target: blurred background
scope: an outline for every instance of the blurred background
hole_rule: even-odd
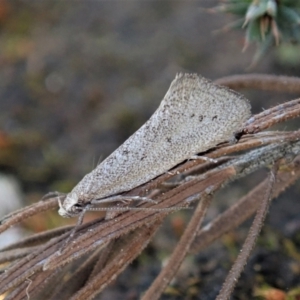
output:
[[[254,44],[243,53],[244,35],[242,31],[214,32],[234,20],[233,16],[222,13],[212,15],[203,9],[217,5],[219,1],[66,1],[48,1],[0,0],[0,7],[0,202],[0,216],[22,206],[38,201],[46,192],[53,191],[68,192],[87,173],[106,157],[147,120],[158,106],[177,72],[195,72],[213,80],[227,75],[247,73],[255,51]],[[230,263],[226,259],[227,255],[233,260],[239,248],[237,233],[225,238],[225,246],[218,246],[200,256],[196,265],[188,259],[182,271],[184,280],[179,285],[179,290],[172,291],[166,298],[187,297],[192,288],[201,286],[201,299],[212,299],[218,290]],[[299,48],[283,45],[270,50],[250,71],[257,73],[300,76],[300,52]],[[300,205],[296,200],[299,195],[299,185],[275,203],[266,223],[277,232],[289,236],[298,233]],[[131,266],[135,271],[130,283],[126,277],[119,279],[119,294],[104,294],[101,299],[108,297],[127,299],[134,299],[136,289],[145,289],[159,270],[160,264],[158,259],[148,270],[142,263],[136,263]],[[175,240],[171,240],[160,234],[146,252],[145,257],[158,256],[156,246],[166,252],[170,251],[189,218],[179,213],[174,215],[165,230],[174,232]],[[255,113],[278,103],[296,98],[297,96],[253,91],[241,91],[250,99]],[[211,217],[245,193],[243,186],[249,187],[265,177],[265,173],[247,178],[247,182],[231,187],[222,192],[225,201],[217,201],[209,213]],[[28,232],[45,230],[73,220],[64,220],[55,212],[50,216],[28,220],[24,226]],[[197,266],[207,271],[206,284],[199,277]],[[293,285],[296,279],[292,277],[289,282],[271,284],[284,289],[288,284]],[[283,246],[269,233],[277,251]],[[8,242],[12,236],[0,240],[0,244]],[[218,251],[220,247],[229,250],[225,253]],[[252,277],[249,281],[249,290],[254,283]],[[257,255],[261,258],[265,250],[261,250]],[[293,123],[289,129],[296,128],[297,123]],[[196,299],[200,295],[197,288]]]

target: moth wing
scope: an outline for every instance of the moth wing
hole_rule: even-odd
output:
[[[156,136],[160,136],[159,140],[164,140],[164,136],[177,147],[185,147],[187,152],[191,152],[195,153],[202,152],[219,143],[230,139],[234,133],[239,131],[241,127],[250,116],[250,105],[247,99],[240,94],[225,87],[216,85],[202,77],[196,74],[178,74],[174,80],[159,107],[149,121],[153,118],[154,123],[160,124],[162,130],[157,130]]]
[[[235,132],[239,131],[250,114],[250,106],[247,99],[235,92],[223,87],[215,85],[209,81],[195,74],[178,74],[174,80],[157,110],[146,123],[105,160],[92,172],[86,176],[86,182],[92,178],[91,182],[97,181],[97,185],[90,185],[89,193],[93,192],[99,198],[105,197],[129,190],[146,182],[167,171],[179,163],[198,153],[203,152],[232,137]]]

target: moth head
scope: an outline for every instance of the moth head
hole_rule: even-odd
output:
[[[59,208],[60,206],[58,213],[63,217],[75,217],[79,215],[83,210],[87,203],[83,194],[79,194],[75,192],[70,192],[72,193],[67,194],[66,198],[62,201],[59,198]]]

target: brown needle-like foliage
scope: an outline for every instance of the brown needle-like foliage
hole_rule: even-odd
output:
[[[266,110],[250,118],[237,143],[225,143],[204,154],[213,160],[189,160],[148,183],[127,193],[129,195],[144,195],[156,190],[151,196],[157,203],[140,203],[138,207],[147,209],[110,213],[110,218],[100,218],[79,226],[71,240],[67,243],[72,226],[64,227],[31,236],[2,249],[0,253],[0,261],[3,265],[3,271],[0,277],[0,295],[6,293],[6,299],[68,299],[81,300],[92,299],[104,289],[112,281],[137,257],[150,241],[167,215],[171,212],[160,208],[196,206],[194,213],[186,229],[165,266],[149,288],[142,296],[143,300],[158,299],[175,275],[187,253],[197,253],[256,213],[249,235],[245,242],[243,249],[227,278],[218,299],[228,299],[253,247],[267,212],[270,201],[295,182],[300,175],[300,131],[262,131],[278,123],[282,123],[300,115],[300,99],[296,99]],[[271,168],[270,176],[222,214],[203,227],[202,222],[214,193],[228,184],[264,167]],[[229,77],[218,80],[218,84],[223,84],[235,88],[252,88],[277,91],[300,92],[300,79],[296,78],[252,74]],[[2,219],[0,226],[2,232],[36,214],[58,207],[57,198],[50,198],[15,212]],[[169,181],[173,176],[177,181]]]

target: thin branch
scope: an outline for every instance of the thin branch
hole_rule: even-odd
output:
[[[23,221],[28,218],[39,213],[50,210],[51,209],[58,208],[57,198],[51,198],[53,199],[48,199],[45,201],[40,201],[11,214],[1,219],[0,224],[0,233],[4,232],[6,230],[12,226],[18,223]]]
[[[274,167],[269,176],[269,184],[264,199],[261,203],[258,209],[255,217],[243,246],[234,264],[227,277],[219,294],[215,300],[225,300],[229,299],[232,292],[242,271],[253,248],[263,225],[264,220],[268,211],[269,207],[272,197],[272,191],[275,181],[277,169],[278,168]]]
[[[45,264],[44,268],[54,268],[61,266],[78,257],[100,245],[125,234],[144,225],[150,224],[162,216],[166,216],[169,212],[162,211],[158,215],[156,211],[151,211],[146,210],[142,211],[129,211],[116,217],[112,220],[108,220],[102,224],[96,224],[85,231],[85,234],[80,234],[80,231],[77,232],[71,245],[63,251],[60,255],[51,257]],[[210,187],[209,194],[218,188],[219,184],[224,182],[224,179],[235,175],[235,171],[232,167],[228,167],[223,170],[218,170],[208,178],[195,178],[195,179],[185,183],[181,186],[166,193],[157,199],[160,203],[156,204],[147,204],[147,207],[161,208],[182,205],[183,201],[194,195],[206,191],[208,185]],[[184,203],[188,206],[188,201]],[[122,223],[122,227],[118,226]]]
[[[217,84],[224,85],[230,88],[235,89],[255,89],[262,90],[283,92],[296,93],[300,93],[300,78],[296,77],[283,76],[279,76],[263,74],[257,74],[248,74],[228,76],[219,79],[215,81]]]
[[[112,258],[110,261],[101,272],[87,282],[85,286],[69,300],[89,300],[94,298],[98,294],[120,273],[124,270],[133,259],[139,255],[141,251],[145,248],[159,227],[163,218],[161,220],[157,220],[151,227],[146,226],[138,229],[137,232],[133,233],[134,238],[121,239],[118,246],[117,244],[117,249],[122,249],[122,251],[114,251],[112,254]]]
[[[88,256],[85,261],[81,264],[79,268],[72,272],[69,279],[64,281],[63,284],[59,285],[53,292],[51,296],[51,299],[55,300],[56,299],[68,299],[86,284],[88,278],[93,270],[94,265],[97,263],[99,255],[101,255],[102,248],[98,248],[92,255],[88,255]]]
[[[194,239],[201,225],[207,210],[211,202],[212,196],[206,196],[201,199],[187,227],[178,244],[172,254],[166,266],[162,270],[150,287],[146,292],[142,298],[144,300],[152,300],[159,299],[161,295],[167,286],[176,274],[181,264],[189,250],[190,246]]]
[[[74,227],[72,226],[63,226],[65,227],[61,227],[51,230],[47,230],[49,231],[34,234],[19,241],[11,244],[7,246],[0,249],[0,254],[1,256],[1,252],[18,248],[29,247],[35,246],[43,243],[49,240],[54,237],[58,236],[65,233],[69,231]]]
[[[254,133],[271,127],[275,125],[283,122],[300,116],[300,99],[296,99],[294,100],[277,106],[272,109],[270,109],[250,118],[247,122],[246,129],[245,127],[244,132],[249,133]]]
[[[0,264],[6,263],[7,262],[11,262],[18,259],[22,258],[28,255],[39,248],[40,247],[36,246],[34,247],[30,247],[17,249],[4,251],[0,253]]]
[[[191,247],[190,252],[195,254],[207,247],[226,233],[238,227],[242,223],[254,214],[258,206],[263,200],[265,190],[269,184],[268,180],[266,179],[252,190],[245,196],[219,216],[208,224],[198,233],[197,237]],[[286,188],[292,185],[300,176],[300,157],[296,158],[292,164],[282,165],[277,175],[276,181],[272,195],[273,199],[283,192],[284,192]]]

